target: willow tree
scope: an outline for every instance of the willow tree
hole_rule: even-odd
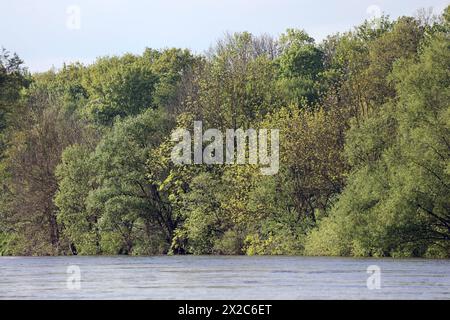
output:
[[[448,256],[450,252],[450,204],[448,195],[450,191],[450,174],[449,170],[450,154],[450,111],[448,102],[450,97],[450,56],[448,31],[436,33],[424,49],[417,62],[413,59],[403,59],[395,64],[392,78],[395,83],[397,95],[396,100],[383,106],[376,114],[359,126],[355,126],[348,134],[347,154],[354,169],[348,180],[348,184],[343,192],[330,217],[324,219],[320,222],[318,230],[312,232],[307,243],[307,253],[315,254],[381,256],[395,255],[418,256],[428,255],[435,256]]]

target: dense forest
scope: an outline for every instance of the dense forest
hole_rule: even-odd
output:
[[[227,34],[202,55],[175,48],[157,50],[148,48],[140,55],[129,54],[99,58],[92,65],[68,64],[57,70],[31,74],[18,56],[3,48],[0,57],[0,255],[98,255],[211,254],[427,257],[450,258],[450,10],[449,6],[438,18],[424,13],[392,20],[387,16],[364,23],[345,33],[333,34],[318,44],[303,30],[289,29],[277,38],[268,35],[256,36],[247,32]],[[193,128],[193,121],[203,121],[203,127],[221,129],[276,128],[280,130],[280,169],[277,175],[262,175],[257,165],[176,165],[171,161],[172,133],[178,128]]]

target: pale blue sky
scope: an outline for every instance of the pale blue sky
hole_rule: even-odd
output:
[[[1,0],[0,9],[0,45],[19,54],[24,60],[31,71],[43,71],[53,66],[60,67],[63,62],[80,61],[88,63],[103,55],[121,54],[127,52],[140,53],[146,48],[183,47],[201,53],[226,32],[249,31],[255,34],[267,33],[276,36],[288,28],[299,28],[304,29],[317,40],[323,39],[326,35],[347,30],[379,11],[389,14],[393,18],[403,15],[412,15],[420,8],[433,7],[435,12],[441,12],[450,2],[449,0],[321,0],[156,0],[142,1],[136,0]],[[80,29],[74,29],[67,26],[76,26],[76,19],[70,19],[67,8],[74,5],[80,8]]]

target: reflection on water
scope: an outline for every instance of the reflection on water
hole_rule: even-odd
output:
[[[450,260],[429,260],[411,259],[406,260],[376,259],[319,258],[305,257],[212,257],[180,256],[170,257],[0,257],[0,299],[450,299]],[[369,290],[367,284],[368,278],[375,275],[367,272],[367,268],[374,265],[380,266],[380,289]],[[80,288],[71,285],[77,282],[76,268],[79,267]]]

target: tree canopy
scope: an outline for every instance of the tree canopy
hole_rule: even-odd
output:
[[[3,49],[0,59],[0,255],[184,254],[321,255],[383,257],[450,257],[450,6],[436,20],[422,16],[392,19],[384,16],[376,22],[367,21],[348,32],[335,34],[318,43],[303,30],[289,29],[277,38],[245,32],[226,34],[204,54],[198,55],[183,48],[147,49],[141,54],[101,57],[89,65],[75,63],[41,73],[30,74],[18,56]],[[172,135],[181,129],[193,127],[194,121],[202,121],[204,130],[212,128],[220,130],[279,129],[280,166],[277,175],[262,175],[258,164],[211,164],[177,165],[171,161]]]

